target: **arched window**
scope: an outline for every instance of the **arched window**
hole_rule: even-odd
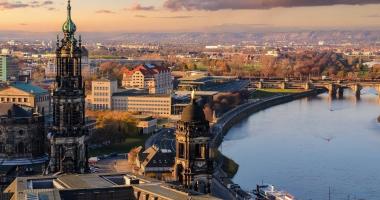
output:
[[[4,153],[5,151],[5,147],[3,143],[1,141],[0,144],[0,153]]]
[[[24,154],[25,152],[25,146],[23,142],[19,142],[17,146],[17,151],[15,151],[19,154]]]

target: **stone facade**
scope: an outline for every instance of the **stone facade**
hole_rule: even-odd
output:
[[[193,102],[185,108],[180,120],[177,124],[176,139],[176,152],[174,172],[174,176],[178,182],[188,189],[194,190],[203,193],[210,193],[213,168],[213,161],[210,149],[210,142],[211,136],[209,123],[205,118],[204,113],[202,108],[196,104],[193,94]]]
[[[64,24],[62,29],[64,33],[64,37],[61,41],[57,40],[56,58],[57,66],[56,87],[53,92],[53,126],[49,129],[50,151],[50,156],[49,173],[84,173],[88,171],[87,146],[86,142],[88,134],[88,130],[85,125],[85,92],[81,69],[82,65],[82,50],[81,39],[78,40],[75,38],[76,26],[71,18],[71,9],[69,0],[67,9],[68,15],[67,20]]]
[[[48,156],[45,153],[45,140],[46,142],[44,127],[44,119],[43,115],[36,113],[33,108],[7,103],[2,103],[0,106],[0,180],[0,186],[2,189],[10,183],[17,176],[33,175],[37,173],[41,174],[48,160]]]
[[[170,94],[173,89],[172,79],[170,69],[161,66],[149,65],[140,65],[131,70],[126,70],[123,75],[122,86],[126,88],[139,89],[147,89],[150,94]]]
[[[12,103],[32,107],[40,110],[44,110],[45,114],[50,112],[50,96],[49,91],[46,90],[28,83],[20,82],[16,82],[8,85],[0,89],[0,103]]]

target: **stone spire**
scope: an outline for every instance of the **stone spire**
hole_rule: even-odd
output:
[[[71,9],[70,0],[68,0],[67,13],[67,19],[62,28],[65,37],[59,43],[59,38],[57,39],[56,62],[57,71],[56,80],[56,87],[53,92],[53,121],[50,130],[51,135],[50,140],[50,172],[55,173],[59,172],[64,173],[84,173],[88,171],[88,163],[87,144],[88,130],[85,121],[85,91],[83,79],[81,72],[82,66],[81,58],[82,52],[80,39],[79,44],[75,37],[76,26],[71,18]]]

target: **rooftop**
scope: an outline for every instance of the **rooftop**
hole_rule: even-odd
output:
[[[167,68],[162,66],[159,66],[151,64],[145,64],[141,65],[137,65],[139,66],[133,68],[132,70],[128,70],[128,69],[123,73],[126,73],[128,75],[132,75],[136,72],[138,71],[142,73],[143,75],[147,77],[151,77],[156,74],[158,74],[163,72],[167,72],[171,71]]]
[[[213,96],[218,94],[220,92],[216,91],[195,91],[195,95],[198,96]],[[191,95],[192,91],[176,91],[175,94],[181,96],[186,96]]]
[[[141,177],[126,173],[107,173],[103,174],[64,175],[54,176],[18,177],[4,192],[13,194],[12,199],[17,199],[21,200],[26,199],[29,197],[36,197],[35,199],[53,200],[60,199],[82,199],[85,197],[90,197],[94,198],[96,196],[111,197],[106,195],[111,193],[127,195],[131,199],[136,198],[132,195],[139,193],[135,191],[140,191],[148,194],[153,197],[158,197],[159,199],[178,200],[185,200],[189,199],[189,193],[184,192],[177,190],[172,186],[156,180]],[[195,200],[200,199],[216,199],[216,198],[208,195],[204,195],[194,192],[190,192],[191,198]]]
[[[131,97],[135,96],[148,97],[170,97],[170,95],[164,94],[151,94],[147,93],[143,90],[136,90],[130,89],[132,90],[129,90],[121,92],[114,93],[113,96],[133,96]]]
[[[148,115],[133,115],[133,118],[140,120],[145,120],[143,121],[149,120],[153,120],[154,118],[152,116]]]
[[[14,87],[21,90],[29,93],[38,94],[44,94],[48,93],[48,90],[46,90],[42,88],[28,83],[21,82],[18,82],[10,84],[11,87]]]
[[[33,113],[32,114],[32,109],[28,107],[14,104],[12,103],[1,103],[0,106],[0,116],[3,117],[10,117],[7,115],[11,114],[13,116],[11,117],[22,118],[31,117]]]

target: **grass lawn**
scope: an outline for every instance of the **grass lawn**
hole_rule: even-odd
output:
[[[236,162],[222,154],[219,150],[216,150],[216,160],[217,158],[220,163],[220,160],[223,160],[222,166],[221,167],[223,171],[227,173],[228,178],[233,178],[237,172],[239,168],[239,166]]]
[[[258,89],[252,94],[251,98],[255,99],[259,99],[271,97],[280,94],[292,94],[297,93],[305,91],[301,89]]]
[[[144,135],[142,136],[130,136],[123,142],[125,143],[115,144],[111,145],[95,149],[88,150],[90,151],[89,152],[90,156],[97,156],[105,154],[116,153],[128,153],[132,148],[140,146],[144,146],[145,142],[149,137],[149,135]]]

